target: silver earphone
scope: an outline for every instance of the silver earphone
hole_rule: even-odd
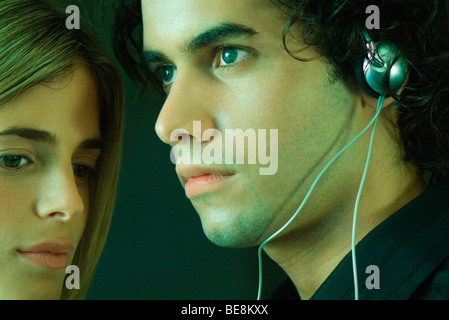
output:
[[[367,93],[373,97],[377,98],[381,95],[386,95],[390,92],[397,92],[403,85],[406,80],[408,71],[408,65],[406,59],[400,55],[396,45],[390,42],[386,42],[379,45],[373,42],[366,31],[362,31],[365,39],[365,49],[363,53],[356,62],[355,67],[355,74],[361,88]]]

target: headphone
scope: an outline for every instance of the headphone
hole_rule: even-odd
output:
[[[367,32],[363,29],[363,34],[365,41],[365,48],[356,60],[355,65],[355,74],[358,84],[366,93],[375,98],[377,98],[382,95],[386,96],[390,92],[396,92],[402,87],[406,80],[408,72],[408,65],[406,59],[400,55],[397,46],[390,42],[386,42],[378,45],[372,41]]]
[[[407,78],[408,70],[408,65],[405,58],[399,54],[397,46],[392,43],[388,42],[378,45],[371,40],[365,29],[362,33],[365,40],[365,48],[355,62],[355,76],[360,87],[368,94],[373,97],[378,99],[377,109],[371,121],[350,141],[341,149],[334,156],[322,169],[313,181],[300,205],[292,216],[283,226],[261,243],[258,249],[259,273],[259,280],[257,300],[260,300],[262,288],[262,249],[265,244],[270,241],[283,231],[296,217],[302,209],[319,180],[324,173],[341,154],[367,131],[369,127],[373,126],[364,169],[359,186],[354,207],[351,246],[352,261],[353,265],[354,295],[355,300],[359,300],[359,294],[358,277],[355,244],[355,234],[357,217],[359,202],[370,160],[377,120],[379,115],[386,95],[390,92],[397,92],[404,84]]]

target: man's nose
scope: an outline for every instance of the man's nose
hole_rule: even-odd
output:
[[[207,83],[201,81],[200,76],[189,76],[178,71],[177,77],[172,85],[170,92],[162,108],[155,126],[155,130],[160,139],[164,142],[173,146],[180,140],[171,138],[173,133],[177,130],[189,135],[197,141],[202,142],[202,135],[205,130],[213,128],[216,126],[214,117],[215,113],[213,102],[207,96]],[[198,128],[198,123],[194,124],[198,120],[201,125],[201,131],[194,130],[194,127]]]

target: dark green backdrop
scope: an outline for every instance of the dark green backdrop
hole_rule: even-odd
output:
[[[229,249],[217,247],[208,241],[204,234],[197,214],[186,197],[177,177],[169,156],[170,148],[159,141],[154,131],[154,126],[160,106],[160,101],[155,101],[154,94],[150,89],[132,106],[131,101],[137,96],[137,90],[120,68],[125,79],[127,100],[125,126],[123,158],[115,212],[107,243],[98,266],[96,274],[87,298],[92,299],[255,299],[257,294],[258,275],[257,248],[243,249]],[[91,27],[114,62],[111,46],[111,29],[116,1],[104,0],[104,10],[99,0],[53,0],[64,9],[69,5],[78,5],[81,11],[81,23]],[[264,294],[268,294],[284,276],[277,266],[264,255]]]

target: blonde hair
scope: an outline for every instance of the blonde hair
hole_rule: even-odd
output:
[[[122,144],[123,90],[120,74],[91,35],[84,28],[68,30],[65,24],[68,15],[56,9],[44,0],[0,0],[0,105],[6,104],[23,91],[37,84],[51,81],[58,77],[70,74],[79,63],[86,65],[90,71],[96,85],[100,111],[100,129],[104,146],[97,164],[98,171],[92,181],[91,188],[89,215],[86,227],[72,263],[80,268],[80,289],[67,290],[63,283],[62,299],[83,299],[86,294],[93,277],[96,266],[106,241],[113,210],[118,177]]]

